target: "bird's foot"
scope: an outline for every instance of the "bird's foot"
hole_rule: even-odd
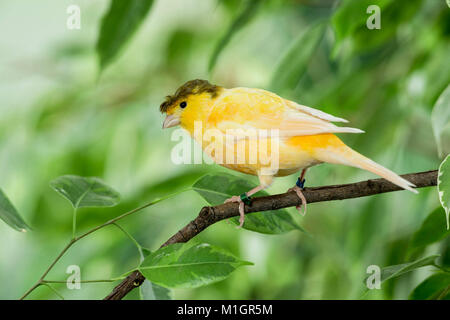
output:
[[[246,195],[248,194],[244,193],[239,196],[234,196],[226,200],[225,203],[231,202],[235,202],[239,203],[239,210],[240,216],[239,221],[240,223],[238,227],[236,228],[242,228],[243,224],[244,224],[245,218],[244,206],[245,204],[250,205],[251,203],[251,198]]]
[[[301,204],[296,206],[296,209],[304,216],[306,215],[307,209],[307,203],[306,199],[303,194],[302,191],[304,187],[305,181],[305,179],[301,180],[299,177],[298,179],[295,186],[292,188],[288,189],[288,192],[293,191],[295,191],[297,195],[301,201]],[[301,209],[302,205],[304,205],[304,209],[302,211]]]

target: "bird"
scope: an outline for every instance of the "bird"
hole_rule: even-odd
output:
[[[167,95],[159,110],[166,116],[163,122],[163,129],[178,126],[186,130],[191,136],[216,163],[233,170],[258,177],[259,182],[258,186],[240,195],[235,195],[224,202],[239,202],[239,228],[243,226],[245,219],[243,206],[251,204],[253,194],[269,187],[275,177],[285,176],[301,172],[295,185],[288,190],[296,193],[301,203],[296,208],[305,214],[307,204],[303,193],[307,168],[323,163],[340,164],[367,170],[406,190],[416,193],[414,184],[352,149],[335,135],[342,133],[364,133],[360,129],[336,126],[333,122],[347,123],[348,121],[311,107],[305,106],[281,97],[274,93],[263,89],[242,87],[228,88],[212,84],[206,80],[196,79],[188,81],[179,87],[173,95]],[[258,159],[249,162],[251,150],[251,142],[258,139],[276,150],[277,165]],[[246,156],[236,161],[238,149]],[[256,148],[257,157],[263,148]]]

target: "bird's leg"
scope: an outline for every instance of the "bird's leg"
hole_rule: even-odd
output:
[[[304,189],[304,185],[306,180],[304,178],[307,169],[303,169],[301,174],[297,181],[295,186],[294,187],[289,189],[288,191],[295,191],[302,203],[300,205],[296,206],[296,208],[303,216],[306,214],[307,208],[307,202],[302,192],[302,189]],[[302,213],[301,209],[302,205],[304,205],[304,209]]]
[[[239,220],[240,224],[237,228],[241,228],[243,226],[245,218],[244,205],[250,205],[251,203],[251,196],[259,191],[261,191],[265,187],[262,185],[259,186],[254,188],[249,191],[242,194],[238,196],[234,196],[226,200],[225,203],[231,202],[235,202],[239,203],[239,210],[240,216]]]

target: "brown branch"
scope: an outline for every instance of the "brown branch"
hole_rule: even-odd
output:
[[[391,183],[384,179],[374,179],[356,183],[312,188],[305,188],[303,193],[308,203],[348,199],[368,196],[383,193],[402,190],[401,188]],[[227,203],[212,207],[208,206],[202,208],[197,217],[180,230],[164,243],[161,247],[175,243],[187,242],[209,226],[219,221],[239,215],[237,203]],[[245,207],[245,213],[257,212],[280,209],[297,205],[301,202],[294,191],[276,195],[254,198],[251,205]],[[114,289],[104,300],[120,300],[132,290],[142,284],[145,278],[139,271],[135,271],[126,278],[118,285]],[[402,175],[402,177],[415,184],[417,188],[433,186],[437,185],[437,170]]]

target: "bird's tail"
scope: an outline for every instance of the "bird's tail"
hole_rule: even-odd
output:
[[[405,189],[418,194],[418,191],[414,189],[415,185],[388,169],[380,165],[368,158],[360,154],[344,144],[339,138],[335,137],[341,143],[336,143],[328,148],[316,150],[316,156],[320,161],[337,164],[342,164],[359,168],[366,170],[378,175],[387,180]]]

